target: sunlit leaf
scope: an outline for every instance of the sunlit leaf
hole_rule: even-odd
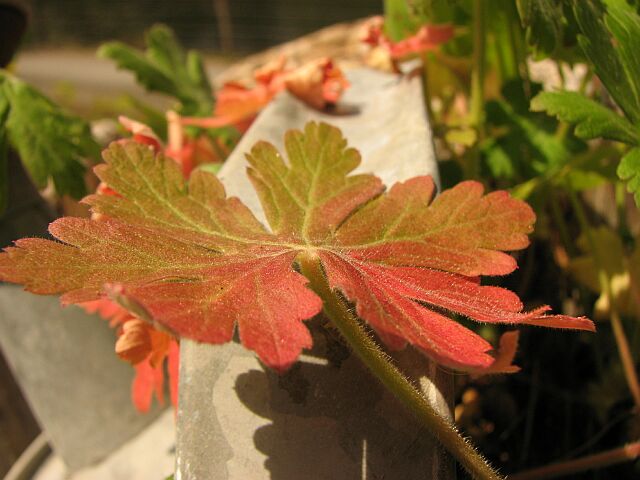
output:
[[[484,195],[482,184],[466,181],[434,198],[435,186],[431,177],[417,177],[394,185],[385,194],[380,180],[373,175],[351,174],[360,164],[359,152],[349,148],[339,130],[326,124],[309,123],[303,132],[291,131],[285,137],[288,163],[273,146],[260,141],[248,156],[250,178],[258,194],[271,229],[267,230],[237,198],[227,196],[218,178],[203,171],[195,171],[186,183],[177,164],[143,145],[114,143],[105,154],[106,165],[97,169],[98,176],[120,195],[93,195],[87,200],[102,220],[63,218],[51,224],[50,231],[60,242],[37,239],[22,239],[0,256],[0,279],[25,285],[32,293],[61,294],[63,302],[74,303],[98,299],[115,290],[147,318],[182,336],[209,343],[230,342],[237,327],[241,342],[267,365],[278,370],[287,369],[313,341],[303,322],[321,311],[322,301],[307,285],[307,279],[294,268],[300,254],[320,259],[330,284],[354,304],[358,315],[369,324],[391,349],[410,344],[447,366],[474,372],[515,371],[511,363],[516,343],[505,339],[505,352],[495,358],[490,343],[449,317],[453,312],[481,322],[594,330],[589,319],[547,314],[545,306],[526,313],[517,295],[505,289],[480,285],[478,275],[504,275],[516,269],[516,261],[504,251],[526,248],[535,217],[530,207],[501,191]]]

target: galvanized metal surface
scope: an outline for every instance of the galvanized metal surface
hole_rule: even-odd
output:
[[[170,474],[174,467],[174,448],[175,444],[174,425],[174,411],[168,409],[137,435],[122,445],[103,461],[98,464],[86,467],[71,473],[59,456],[51,455],[33,477],[27,477],[33,480],[162,480]]]
[[[307,322],[314,337],[314,345],[286,375],[279,375],[263,367],[252,353],[233,343],[220,346],[203,345],[183,339],[181,346],[180,393],[178,419],[176,480],[268,480],[407,479],[450,479],[454,475],[451,461],[414,419],[364,368],[336,339],[337,334],[321,326],[323,318]],[[351,145],[359,149],[363,157],[359,172],[375,172],[388,184],[420,174],[437,174],[430,129],[423,109],[419,79],[363,70],[350,73],[351,88],[344,99],[341,115],[323,114],[308,108],[287,94],[283,94],[265,110],[244,137],[220,173],[229,194],[239,196],[259,218],[265,219],[257,198],[245,174],[246,162],[244,155],[257,140],[267,140],[282,148],[283,133],[290,128],[302,128],[309,119],[325,121],[340,127]],[[407,352],[399,358],[403,367],[419,377],[424,391],[444,415],[451,415],[448,406],[452,386],[451,377],[419,354]]]
[[[131,367],[117,358],[113,351],[115,338],[113,331],[103,319],[85,313],[77,307],[61,308],[58,298],[37,296],[25,292],[19,287],[0,284],[0,346],[13,370],[37,418],[50,439],[55,452],[61,457],[72,471],[101,460],[153,421],[159,410],[145,416],[140,415],[135,411],[130,398],[130,385],[133,373]]]

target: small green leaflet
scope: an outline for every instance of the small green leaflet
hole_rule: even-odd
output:
[[[214,101],[213,94],[204,66],[203,60],[200,54],[194,51],[185,52],[170,29],[163,25],[155,25],[146,33],[146,42],[147,48],[145,52],[141,52],[120,42],[110,42],[103,45],[98,52],[98,56],[114,60],[119,68],[133,72],[141,84],[150,91],[160,92],[176,98],[181,103],[180,114],[192,116],[201,116],[212,115]]]
[[[80,198],[87,194],[84,180],[86,158],[99,159],[99,147],[93,138],[88,123],[78,117],[68,114],[35,89],[4,71],[0,71],[0,136],[17,151],[35,184],[40,188],[44,188],[51,179],[58,193]],[[0,172],[0,190],[6,190],[6,172],[4,168]]]
[[[575,135],[586,140],[601,137],[630,144],[634,144],[640,141],[640,131],[636,128],[626,119],[600,104],[576,92],[562,91],[564,92],[542,92],[531,101],[531,110],[536,112],[545,111],[561,120],[575,125]]]
[[[632,149],[622,158],[617,171],[618,176],[622,179],[628,182],[627,186],[629,191],[634,193],[634,197],[636,205],[640,205],[640,146]]]

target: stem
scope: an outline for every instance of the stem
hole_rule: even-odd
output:
[[[474,20],[473,31],[473,40],[474,44],[473,55],[473,68],[471,82],[471,102],[470,111],[472,124],[478,129],[479,133],[483,130],[484,118],[484,89],[485,57],[485,17],[484,0],[474,0],[473,5],[473,16]]]
[[[576,253],[574,244],[571,240],[571,236],[560,205],[557,193],[551,185],[548,189],[548,198],[553,220],[559,232],[561,242],[570,257],[574,257]]]
[[[519,473],[509,476],[509,480],[533,480],[557,477],[576,473],[597,468],[601,468],[616,464],[634,460],[640,456],[640,440],[623,446],[618,448],[572,460],[549,465]]]
[[[452,423],[438,414],[427,398],[402,374],[363,327],[344,302],[331,288],[327,281],[317,256],[310,253],[302,253],[297,257],[302,272],[310,282],[310,286],[323,300],[323,309],[328,318],[333,322],[354,352],[389,391],[393,393],[464,467],[474,478],[484,480],[498,480],[502,478],[491,468],[487,462],[474,448],[468,440],[462,437]]]
[[[623,236],[628,230],[626,215],[626,188],[623,182],[615,182],[615,199],[617,214],[618,225],[618,230]]]
[[[636,413],[640,413],[640,384],[635,367],[635,363],[631,351],[628,340],[623,327],[621,319],[617,311],[613,305],[613,299],[611,299],[612,306],[611,317],[611,321],[613,330],[626,379],[634,401]]]
[[[423,69],[422,74],[423,97],[425,108],[429,122],[432,128],[433,128],[435,124],[435,120],[432,108],[431,102],[431,98],[429,84],[429,77],[428,79],[429,72],[428,63],[429,59],[426,53],[422,55],[422,65]]]
[[[486,47],[485,42],[486,38],[485,11],[484,0],[474,0],[473,5],[473,16],[474,20],[473,29],[473,40],[474,44],[473,57],[473,68],[471,80],[470,119],[471,124],[477,131],[477,141],[473,150],[467,157],[466,174],[464,177],[474,179],[479,177],[480,163],[480,154],[479,147],[484,138],[484,125],[485,117],[484,106],[485,54]]]
[[[603,266],[602,259],[599,258],[597,245],[583,208],[573,188],[569,184],[569,192],[571,201],[582,229],[587,238],[597,271],[600,285],[602,292],[609,298],[610,308],[610,318],[619,354],[628,386],[634,400],[636,412],[640,412],[640,384],[635,367],[635,362],[632,355],[628,340],[623,327],[612,292],[610,278]]]

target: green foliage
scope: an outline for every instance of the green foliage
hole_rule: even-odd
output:
[[[412,11],[412,7],[409,2],[402,0],[384,0],[385,20],[385,29],[387,34],[392,40],[397,41],[414,32],[419,24],[415,17],[415,15]]]
[[[629,116],[636,124],[640,124],[640,16],[623,0],[606,0],[607,8],[606,25],[613,38],[613,50],[618,54],[628,85],[627,97],[616,100],[621,108],[626,109],[621,103],[632,101],[633,109]]]
[[[485,167],[493,178],[504,180],[510,185],[528,181],[525,198],[545,182],[553,182],[561,185],[561,179],[572,170],[568,168],[569,162],[577,162],[586,149],[585,144],[572,136],[558,136],[556,132],[558,124],[544,115],[529,111],[527,107],[528,102],[522,82],[512,81],[503,86],[502,99],[489,101],[486,106],[487,120],[491,135],[481,145]],[[540,89],[539,85],[531,84],[530,87],[534,92]]]
[[[629,190],[634,193],[634,197],[637,205],[640,205],[640,148],[637,147],[632,149],[622,158],[617,171],[619,177],[628,182],[627,186]]]
[[[0,95],[0,216],[6,210],[8,202],[8,184],[7,180],[8,174],[8,159],[7,155],[8,151],[8,144],[6,130],[6,122],[9,112],[9,104],[7,99],[4,95]]]
[[[561,41],[563,28],[562,21],[562,7],[561,2],[553,0],[516,0],[518,10],[522,24],[527,30],[526,38],[528,44],[532,46],[537,56],[545,56],[554,52]]]
[[[542,92],[531,101],[531,111],[543,111],[556,116],[559,120],[576,125],[575,130],[576,136],[583,139],[592,139],[600,137],[625,143],[634,144],[640,141],[640,130],[634,127],[629,121],[602,105],[576,92],[562,91],[564,92]]]
[[[156,91],[176,98],[181,104],[179,112],[185,115],[207,116],[211,114],[214,102],[212,89],[205,70],[203,60],[199,53],[194,51],[185,52],[170,29],[163,25],[156,25],[149,30],[146,35],[146,49],[143,53],[120,42],[110,42],[103,45],[98,52],[99,56],[111,59],[121,68],[133,72],[140,83],[150,91]]]
[[[618,168],[618,176],[627,182],[627,189],[634,194],[636,204],[640,205],[640,162],[637,148],[640,144],[640,17],[632,7],[623,0],[606,0],[606,7],[595,1],[575,2],[574,7],[575,18],[582,33],[578,37],[578,42],[584,54],[624,115],[624,117],[610,109],[578,93],[572,92],[543,92],[531,101],[531,109],[535,111],[545,111],[561,120],[575,125],[575,135],[584,139],[604,138],[624,143],[634,148],[623,157]]]
[[[637,93],[640,72],[634,72],[634,64],[628,62],[630,45],[625,35],[616,36],[620,31],[609,31],[606,25],[611,23],[612,13],[609,9],[605,12],[597,3],[591,1],[584,1],[575,3],[575,14],[581,33],[578,37],[578,42],[586,57],[593,66],[594,70],[618,105],[633,123],[637,123],[640,119],[640,98]],[[628,5],[625,10],[627,16],[638,16]],[[609,2],[616,3],[621,9],[625,2]],[[640,28],[632,34],[640,36]],[[639,27],[634,22],[630,22],[630,26]]]
[[[35,184],[40,188],[44,188],[51,179],[58,193],[80,198],[86,194],[84,178],[87,158],[99,159],[99,147],[93,139],[88,123],[81,119],[65,112],[43,95],[30,86],[5,72],[0,71],[0,137],[4,145],[0,147],[4,154],[7,143],[17,151]],[[6,203],[6,155],[2,154],[0,158],[0,205]]]

